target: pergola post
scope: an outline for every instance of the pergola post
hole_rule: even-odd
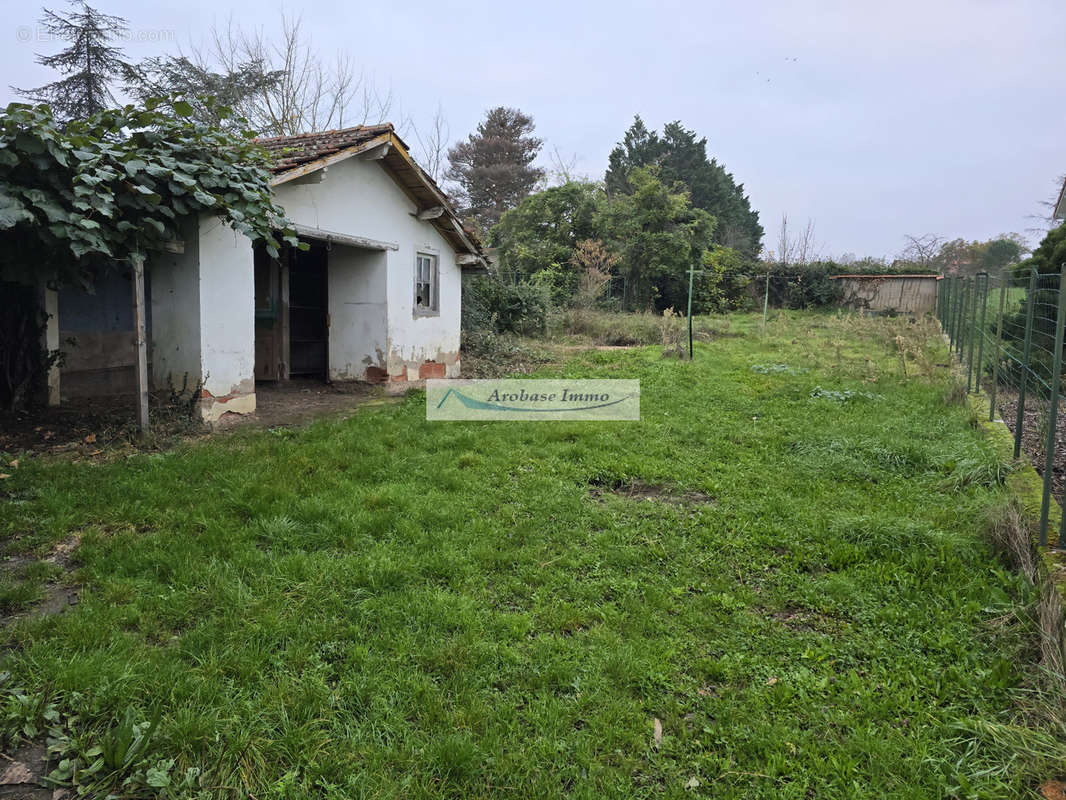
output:
[[[146,327],[146,308],[144,282],[144,255],[138,252],[131,256],[132,270],[132,305],[135,342],[135,359],[137,390],[136,400],[138,424],[142,435],[147,434],[149,430],[147,352]]]
[[[40,307],[46,316],[41,342],[42,348],[49,355],[59,350],[60,344],[58,309],[58,292],[42,280],[39,285],[38,290]],[[47,406],[54,407],[60,405],[60,368],[57,361],[50,365],[47,373],[46,396]]]

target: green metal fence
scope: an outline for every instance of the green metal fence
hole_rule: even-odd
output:
[[[1066,436],[1066,425],[1059,417],[1062,377],[1064,328],[1066,317],[1066,264],[1058,275],[1008,269],[997,275],[981,273],[971,277],[946,277],[940,282],[937,300],[937,316],[950,343],[951,350],[966,373],[967,392],[988,392],[990,421],[999,411],[1014,433],[1014,458],[1018,458],[1024,450],[1043,473],[1043,491],[1039,539],[1041,546],[1047,546],[1050,511],[1056,473],[1066,461],[1066,442],[1059,442],[1059,434]],[[1058,542],[1066,542],[1066,515],[1061,515]]]

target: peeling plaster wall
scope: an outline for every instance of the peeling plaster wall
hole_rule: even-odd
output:
[[[366,376],[371,379],[415,380],[420,377],[457,377],[459,373],[461,274],[453,249],[430,222],[417,219],[417,208],[386,172],[380,162],[352,158],[329,167],[323,183],[284,184],[276,188],[276,198],[295,223],[338,233],[397,244],[399,249],[385,251],[387,311],[383,353],[385,363],[375,362],[379,369]],[[438,255],[440,315],[417,317],[413,314],[415,262],[418,251]],[[347,354],[335,362],[342,352],[349,352],[348,345],[335,340],[344,335],[342,321],[334,316],[330,333],[330,375],[345,373],[350,360]],[[334,256],[340,250],[336,245],[330,255],[330,308],[334,314],[333,280]]]
[[[201,219],[199,242],[200,254],[200,319],[202,364],[204,372],[204,390],[216,397],[254,390],[254,253],[250,240],[215,218]]]
[[[459,377],[461,270],[455,262],[455,254],[434,227],[423,224],[398,250],[388,255],[397,263],[391,268],[388,288],[389,324],[388,371],[391,378],[405,375],[408,380],[431,377]],[[437,255],[439,275],[439,315],[415,316],[414,311],[413,275],[417,252]],[[435,365],[444,364],[443,372]]]
[[[366,380],[368,367],[385,368],[387,317],[386,308],[387,252],[333,245],[328,257],[328,301],[330,318],[329,339],[329,375],[331,380]]]
[[[153,265],[152,330],[153,382],[156,388],[166,388],[168,379],[179,389],[186,375],[190,385],[203,381],[201,410],[205,420],[214,421],[226,412],[249,413],[255,410],[254,367],[254,283],[253,248],[249,240],[211,215],[200,218],[198,229],[186,232],[184,253],[166,256]]]

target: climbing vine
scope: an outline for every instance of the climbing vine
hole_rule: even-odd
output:
[[[126,106],[59,127],[46,106],[9,105],[0,117],[0,277],[25,281],[41,278],[60,284],[76,281],[89,286],[101,269],[126,265],[133,254],[160,252],[180,237],[184,221],[204,212],[220,216],[237,230],[275,252],[279,245],[275,232],[295,244],[296,238],[270,193],[267,154],[247,135],[157,113],[152,102],[146,107]],[[191,113],[191,107],[179,100],[171,106],[180,113]]]
[[[0,285],[79,285],[91,289],[97,278],[109,270],[123,270],[175,245],[189,221],[203,214],[216,215],[276,256],[281,241],[299,246],[293,229],[271,195],[268,156],[248,134],[203,125],[188,118],[193,108],[181,100],[169,104],[178,116],[156,112],[157,102],[102,111],[87,119],[59,126],[47,106],[9,105],[0,115]],[[0,348],[17,348],[24,353],[30,342],[0,342]],[[10,375],[5,383],[25,385],[25,375]],[[19,363],[40,365],[48,359],[20,359]],[[0,406],[10,406],[17,398],[0,396]]]

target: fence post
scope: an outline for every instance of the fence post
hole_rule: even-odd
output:
[[[1041,512],[1040,545],[1046,547],[1051,488],[1056,446],[1056,434],[1058,418],[1058,398],[1060,386],[1064,332],[1066,323],[1066,263],[1060,269],[1060,280],[1058,288],[1058,296],[1052,378],[1051,382],[1048,415],[1048,431],[1045,446],[1045,458],[1043,494]]]
[[[949,341],[949,352],[953,352],[954,346],[956,339],[957,309],[959,298],[959,285],[957,276],[951,279],[951,302],[948,333]]]
[[[973,376],[975,341],[978,332],[976,323],[977,317],[978,295],[979,296],[977,278],[970,278],[970,287],[971,301],[968,310],[970,316],[967,333],[967,394],[973,390]]]
[[[950,326],[952,295],[952,285],[950,277],[946,277],[944,282],[945,284],[945,302],[943,310],[943,328],[945,333],[950,337]]]
[[[999,306],[997,318],[997,329],[990,400],[989,422],[994,421],[999,377],[1000,355],[1002,337],[1003,319],[1010,272],[1008,268],[1004,268],[1002,277]]]
[[[1022,428],[1024,421],[1024,412],[1026,391],[1028,379],[1034,309],[1034,303],[1038,274],[1035,268],[1031,268],[1026,304],[1026,320],[1023,349],[1021,375],[1019,383],[1016,413],[1014,452],[1014,459],[1020,458],[1021,446]]]
[[[765,280],[764,298],[763,317],[763,325],[764,333],[767,322],[768,306],[768,302],[770,282],[770,273],[768,269]]]
[[[955,351],[961,362],[962,354],[962,339],[964,330],[965,316],[965,310],[968,299],[968,285],[965,278],[960,278],[961,282],[959,289],[959,299],[957,311],[955,346]]]
[[[978,274],[976,278],[983,288],[977,294],[980,305],[980,322],[977,328],[977,357],[974,375],[975,391],[979,394],[981,390],[980,381],[982,376],[984,344],[986,333],[987,307],[990,277],[986,271]]]

